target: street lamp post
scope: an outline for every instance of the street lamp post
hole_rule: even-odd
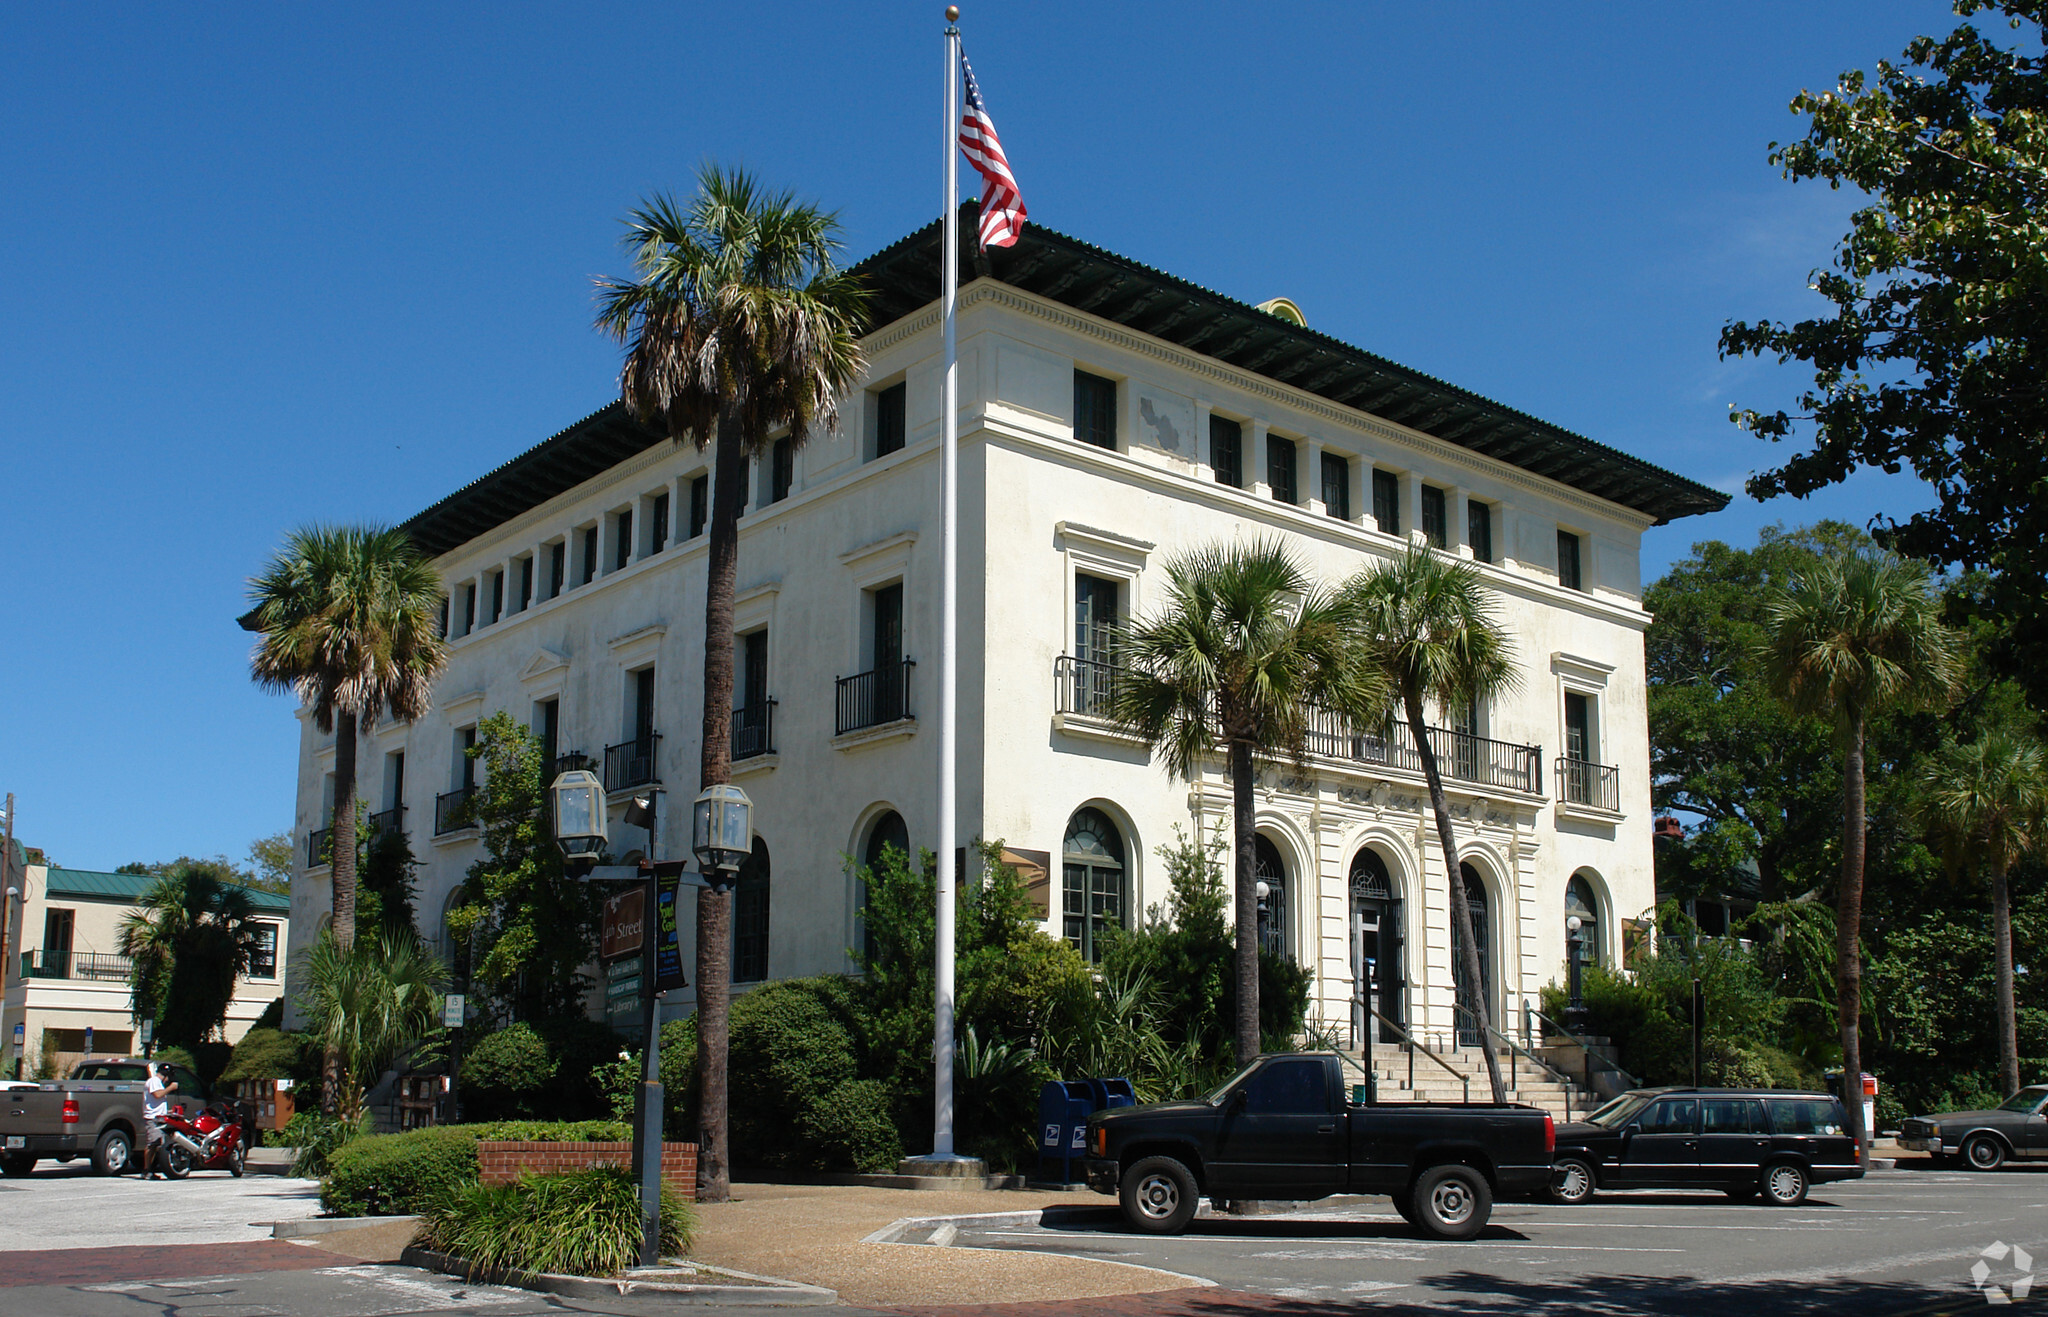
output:
[[[1583,997],[1583,936],[1581,919],[1574,914],[1567,919],[1567,939],[1569,999],[1566,1012],[1566,1027],[1575,1034],[1583,1035],[1586,1025],[1586,1009]]]

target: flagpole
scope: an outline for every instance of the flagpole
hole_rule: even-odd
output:
[[[957,747],[958,400],[956,334],[958,275],[958,167],[960,38],[957,6],[948,6],[946,31],[942,320],[944,352],[941,429],[942,456],[941,609],[938,752],[939,768],[935,934],[935,1098],[934,1159],[954,1158],[954,1103],[955,883]]]

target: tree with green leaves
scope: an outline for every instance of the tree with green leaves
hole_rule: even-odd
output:
[[[323,1095],[323,1107],[350,1121],[361,1115],[364,1093],[401,1054],[438,1037],[442,997],[448,987],[447,968],[409,932],[390,932],[343,947],[329,930],[307,950],[299,999],[310,1036],[341,1063],[333,1079],[338,1091]]]
[[[1482,989],[1482,965],[1438,760],[1427,731],[1426,701],[1445,711],[1488,702],[1513,691],[1520,682],[1511,643],[1474,566],[1415,544],[1399,557],[1364,569],[1344,585],[1341,596],[1358,622],[1357,664],[1392,693],[1420,758],[1448,878],[1450,908],[1462,955],[1464,1006],[1477,1022],[1494,1102],[1507,1100],[1495,1049],[1485,1034],[1493,1026]]]
[[[2001,1080],[2005,1092],[2015,1092],[2021,1085],[2009,875],[2016,863],[2048,842],[2048,761],[2035,738],[1995,727],[1973,742],[1949,746],[1923,770],[1923,815],[1945,844],[1952,867],[1967,870],[1980,861],[1989,872],[1993,920],[1992,929]]]
[[[264,689],[294,693],[309,707],[318,730],[335,733],[332,904],[334,937],[344,949],[354,940],[357,859],[355,802],[359,729],[387,714],[400,721],[417,720],[431,708],[432,685],[446,667],[447,645],[439,633],[440,579],[427,559],[404,531],[380,527],[314,527],[296,531],[249,587],[259,639],[251,656],[252,675]]]
[[[249,849],[249,885],[261,890],[284,894],[289,893],[292,876],[296,869],[295,848],[290,831],[285,831],[252,840]]]
[[[634,264],[635,278],[599,280],[597,326],[627,348],[620,380],[623,401],[635,418],[714,453],[708,545],[700,789],[729,782],[733,667],[733,601],[737,575],[738,530],[749,456],[767,457],[778,443],[799,450],[815,431],[836,429],[838,399],[852,389],[866,368],[859,339],[866,329],[867,301],[859,279],[840,267],[837,215],[763,188],[746,172],[707,165],[699,174],[697,195],[686,205],[657,195],[629,215],[622,241]],[[697,980],[703,1122],[699,1197],[720,1203],[729,1197],[726,1060],[729,1028],[731,893],[704,889],[698,895]]]
[[[1868,815],[1865,762],[1867,732],[1872,716],[1886,711],[1942,705],[1953,695],[1962,663],[1959,637],[1941,622],[1940,607],[1925,566],[1879,549],[1846,549],[1826,555],[1767,596],[1768,635],[1762,655],[1779,695],[1797,715],[1828,715],[1835,723],[1844,763],[1841,866],[1837,897],[1837,1014],[1846,1074],[1853,1083],[1862,1070],[1859,1023],[1862,996],[1860,938]],[[1844,1104],[1866,1161],[1869,1149],[1859,1102]]]
[[[2048,668],[2031,658],[2048,645],[2048,538],[2037,529],[2048,517],[2048,128],[2048,59],[2042,55],[2042,0],[1954,0],[1958,16],[2003,19],[2014,35],[1986,32],[1965,21],[1945,37],[1916,37],[1898,62],[1880,61],[1874,76],[1848,71],[1831,91],[1801,91],[1790,107],[1807,121],[1802,139],[1773,147],[1771,158],[1793,182],[1817,180],[1866,198],[1836,250],[1832,269],[1814,271],[1808,282],[1828,306],[1799,323],[1731,321],[1721,333],[1721,354],[1765,356],[1811,368],[1814,380],[1790,410],[1737,410],[1732,419],[1773,442],[1792,438],[1802,422],[1810,425],[1812,445],[1748,482],[1754,497],[1804,496],[1867,467],[1913,470],[1933,488],[1935,505],[1879,532],[1889,548],[1938,563],[1988,568],[1996,577],[1990,600],[2007,632],[2001,666],[2030,687],[2036,707],[2048,706]]]
[[[1327,591],[1276,541],[1219,543],[1178,554],[1165,564],[1166,598],[1154,616],[1134,623],[1114,642],[1120,666],[1111,686],[1111,717],[1153,748],[1168,773],[1189,780],[1221,750],[1231,784],[1235,867],[1235,1036],[1240,1064],[1255,1057],[1261,1048],[1254,761],[1283,755],[1301,763],[1318,710],[1364,725],[1378,720],[1386,705],[1388,688],[1379,670],[1351,661],[1351,640],[1360,613],[1350,598]]]
[[[207,868],[179,865],[157,879],[145,893],[139,906],[124,917],[118,933],[120,952],[130,960],[131,1012],[136,1022],[151,1020],[158,1045],[188,1047],[210,1040],[222,1029],[238,977],[246,973],[257,945],[258,930],[254,904],[246,888],[223,879]]]
[[[459,898],[447,913],[450,936],[464,948],[472,986],[489,1016],[501,1023],[548,1020],[581,1012],[583,995],[591,983],[582,970],[596,957],[601,897],[595,886],[569,875],[549,828],[541,738],[501,710],[483,719],[471,756],[484,768],[469,807],[484,854],[470,866]]]

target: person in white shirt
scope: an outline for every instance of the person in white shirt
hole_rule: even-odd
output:
[[[165,1178],[157,1169],[157,1160],[163,1155],[164,1139],[164,1123],[168,1110],[167,1094],[176,1091],[177,1083],[168,1080],[169,1067],[168,1063],[150,1063],[148,1077],[145,1082],[143,1104],[144,1140],[142,1170],[142,1179]]]

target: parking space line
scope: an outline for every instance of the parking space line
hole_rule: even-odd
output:
[[[1682,1253],[1687,1250],[1679,1248],[1600,1246],[1511,1241],[1398,1239],[1384,1241],[1363,1240],[1352,1242],[1351,1247],[1391,1247],[1395,1248],[1434,1247],[1467,1250],[1477,1248],[1529,1248],[1577,1252],[1590,1251],[1636,1253]],[[1077,1232],[1060,1237],[1075,1239],[1115,1239],[1157,1243],[1198,1244],[1294,1244],[1331,1246],[1330,1238],[1287,1238],[1186,1235],[1171,1237],[1090,1232]],[[981,1236],[1046,1239],[1050,1232],[975,1231]]]

